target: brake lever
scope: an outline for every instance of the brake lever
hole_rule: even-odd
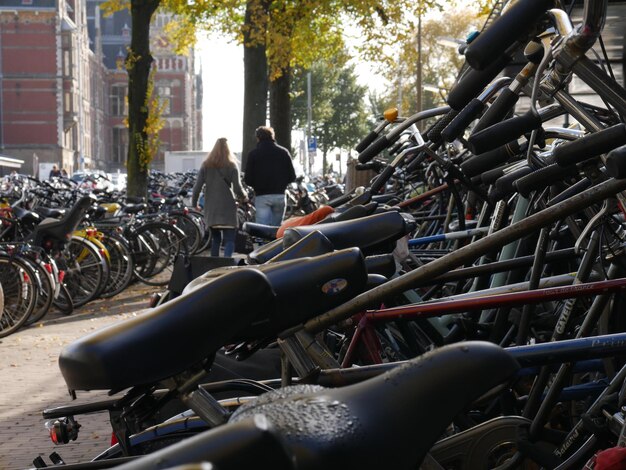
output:
[[[582,231],[580,235],[576,241],[574,247],[576,255],[581,252],[581,246],[585,239],[589,236],[591,232],[604,216],[610,213],[610,209],[617,207],[615,199],[606,199],[598,213],[593,216]]]

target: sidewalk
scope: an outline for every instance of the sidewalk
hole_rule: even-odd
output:
[[[44,321],[0,340],[0,394],[0,470],[31,468],[34,457],[41,456],[50,466],[49,454],[55,451],[69,464],[91,459],[109,446],[111,436],[107,413],[76,417],[81,426],[78,440],[66,445],[56,446],[51,442],[41,414],[44,408],[70,404],[71,400],[57,365],[58,354],[64,346],[76,339],[103,327],[135,315],[147,305],[149,294],[163,289],[136,284],[114,298],[92,302],[67,317],[62,316],[57,312],[50,312]],[[79,392],[76,403],[93,401],[106,397],[106,392]]]

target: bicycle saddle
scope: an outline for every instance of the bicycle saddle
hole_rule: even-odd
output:
[[[254,237],[262,238],[268,240],[272,240],[276,238],[276,233],[279,227],[256,223],[250,222],[245,222],[242,227],[243,230],[249,234]]]
[[[470,406],[472,402],[495,386],[509,379],[519,368],[517,361],[506,351],[491,343],[479,342],[467,342],[444,347],[416,358],[382,375],[355,385],[333,389],[325,389],[321,387],[297,386],[292,390],[280,389],[261,396],[258,400],[237,410],[230,420],[235,423],[258,414],[264,415],[281,434],[294,454],[297,469],[323,468],[328,470],[350,468],[357,468],[361,470],[386,468],[401,469],[416,469],[427,452],[456,416]]]
[[[59,366],[69,390],[121,390],[135,385],[150,384],[179,373],[201,363],[248,326],[253,319],[274,304],[274,295],[265,275],[258,270],[242,269],[204,284],[194,291],[147,312],[84,337],[64,348],[59,357]]]
[[[269,260],[270,263],[302,258],[312,256],[317,256],[331,252],[335,249],[330,241],[322,234],[318,231],[314,231],[309,234],[298,241]]]
[[[264,430],[267,444],[276,449],[277,456],[290,455],[295,469],[302,470],[342,470],[349,468],[364,470],[378,470],[383,469],[406,470],[418,468],[425,455],[457,414],[467,409],[475,400],[495,386],[509,379],[520,367],[512,356],[498,346],[483,342],[467,342],[444,347],[407,362],[391,371],[358,384],[332,389],[308,385],[289,387],[270,392],[237,410],[226,425],[213,429],[120,467],[121,470],[139,470],[168,467],[203,461],[211,462],[220,468],[235,468],[243,456],[258,455],[257,440],[247,439],[243,446],[240,439],[231,439],[244,429],[257,436]]]
[[[95,202],[95,198],[91,196],[84,196],[76,202],[76,204],[59,220],[50,218],[44,219],[34,230],[28,238],[36,245],[40,247],[45,238],[51,238],[62,242],[66,242],[72,233],[77,227],[89,207]]]
[[[318,230],[328,238],[337,249],[352,247],[358,247],[366,252],[375,251],[381,246],[393,242],[407,233],[407,225],[403,216],[398,211],[389,211],[384,213],[368,216],[357,219],[310,226],[304,226],[287,229],[283,239],[284,246],[287,247],[314,230]]]
[[[363,291],[367,282],[367,272],[364,259],[359,249],[351,248],[318,256],[253,266],[244,268],[258,270],[265,275],[276,297],[274,308],[268,310],[268,316],[258,316],[252,324],[241,333],[240,339],[254,339],[277,333],[284,329],[297,325],[310,318],[351,299]],[[184,292],[192,291],[203,284],[228,273],[242,269],[242,267],[225,267],[211,270],[190,283]]]
[[[148,208],[146,203],[138,203],[136,204],[129,204],[123,207],[122,206],[121,212],[123,213],[132,214],[136,214],[140,212],[144,211]]]
[[[38,207],[34,210],[42,216],[48,218],[59,218],[65,215],[66,211],[66,209],[53,208],[42,207]]]

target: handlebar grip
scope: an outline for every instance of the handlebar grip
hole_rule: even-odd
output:
[[[498,179],[504,175],[504,170],[507,166],[505,165],[486,171],[479,176],[480,180],[482,184],[487,185],[491,185],[495,183]]]
[[[523,115],[500,122],[472,135],[468,140],[469,146],[473,153],[478,154],[484,153],[507,143],[518,138],[526,133],[540,128],[542,123],[541,117],[530,110]]]
[[[378,133],[374,131],[372,131],[355,146],[355,150],[360,153],[364,150],[378,137]]]
[[[459,113],[457,110],[452,109],[445,115],[438,120],[432,127],[429,131],[427,135],[428,140],[436,144],[440,144],[442,140],[441,133],[448,125]]]
[[[520,178],[514,182],[514,186],[522,196],[527,197],[532,191],[544,188],[564,179],[565,178],[571,176],[576,176],[578,173],[575,167],[562,167],[556,164],[552,164],[537,170],[525,176]]]
[[[379,137],[362,152],[358,156],[358,161],[361,163],[367,163],[381,152],[387,148],[392,142],[389,141],[385,135]]]
[[[504,197],[516,191],[513,185],[516,180],[531,173],[532,169],[528,166],[524,166],[501,177],[495,182],[495,187],[498,192]]]
[[[608,155],[605,162],[606,169],[608,175],[617,179],[622,179],[626,178],[626,145],[618,148],[611,151]]]
[[[477,133],[482,130],[495,124],[502,121],[510,110],[513,109],[519,99],[519,95],[508,88],[504,88],[492,104],[482,116],[474,128],[473,132]]]
[[[520,146],[518,142],[514,140],[496,149],[470,158],[461,164],[461,169],[468,177],[472,177],[495,167],[506,162],[511,158],[520,153]]]
[[[610,151],[619,146],[626,144],[626,124],[618,124],[597,132],[589,134],[574,141],[568,142],[556,147],[553,151],[553,158],[556,163],[562,166],[569,166],[595,157]]]
[[[520,0],[510,8],[468,45],[465,55],[468,64],[475,69],[482,70],[492,63],[494,57],[498,57],[519,39],[523,38],[533,27],[546,11],[554,7],[554,0]]]
[[[469,67],[449,93],[446,99],[447,103],[453,109],[459,111],[463,109],[473,98],[477,97],[490,82],[498,75],[511,59],[508,55],[502,54],[488,67],[484,70],[475,70]]]
[[[378,192],[382,188],[383,188],[386,183],[393,174],[395,170],[394,166],[388,165],[374,180],[370,187],[373,194]]]
[[[485,108],[485,104],[477,98],[475,98],[466,105],[458,115],[445,127],[441,133],[441,136],[445,142],[453,142],[458,136],[462,134],[472,121],[478,117]]]

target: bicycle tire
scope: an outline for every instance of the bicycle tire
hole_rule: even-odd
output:
[[[61,283],[59,293],[57,297],[53,300],[53,304],[60,312],[62,314],[67,316],[72,314],[74,310],[74,304],[70,293],[65,283]]]
[[[36,305],[24,325],[31,325],[44,318],[52,306],[54,298],[54,280],[42,264],[36,261],[28,258],[24,259],[30,263],[33,268],[36,277],[38,293]]]
[[[176,226],[185,234],[187,242],[188,249],[191,254],[197,253],[202,241],[203,235],[200,229],[194,219],[188,215],[181,213],[175,213],[170,215],[174,221]]]
[[[3,255],[0,259],[0,284],[2,284],[4,303],[3,309],[0,313],[0,338],[5,337],[15,332],[25,323],[32,312],[36,304],[37,291],[35,285],[35,275],[32,269],[27,263],[20,259]]]
[[[68,243],[65,249],[59,254],[59,267],[65,271],[64,283],[71,296],[74,307],[79,307],[96,297],[102,288],[102,284],[106,281],[107,272],[105,267],[106,263],[103,257],[95,246],[90,242],[81,238],[73,237]]]
[[[133,268],[134,270],[132,255],[130,248],[127,243],[120,237],[109,234],[103,234],[103,244],[107,247],[109,254],[109,277],[100,297],[105,298],[109,298],[118,294],[128,287],[133,277]]]
[[[155,286],[163,286],[169,283],[174,262],[177,256],[182,253],[188,253],[185,236],[180,229],[170,224],[159,222],[150,222],[138,228],[134,234],[137,239],[151,245],[148,253],[141,253],[150,258],[150,270],[144,269],[135,269],[135,275],[144,284]]]

